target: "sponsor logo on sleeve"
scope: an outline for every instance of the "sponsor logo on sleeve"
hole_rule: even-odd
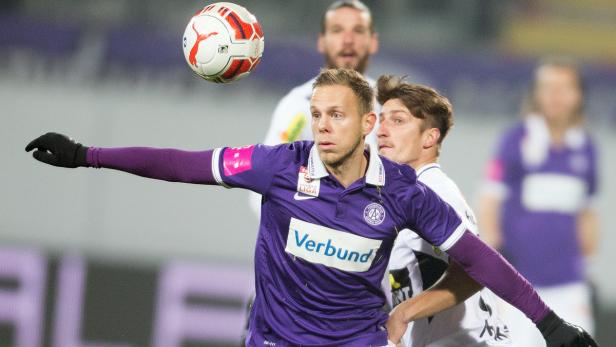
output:
[[[224,176],[232,176],[252,169],[252,154],[254,150],[254,145],[238,148],[227,148],[224,152],[223,156],[223,160]]]
[[[368,238],[346,232],[291,218],[285,251],[295,256],[303,259],[309,262],[323,265],[345,271],[354,272],[363,272],[369,269],[381,245],[382,241]]]

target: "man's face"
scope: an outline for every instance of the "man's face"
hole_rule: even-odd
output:
[[[424,121],[413,116],[406,106],[398,99],[389,99],[382,107],[380,118],[380,125],[377,133],[379,153],[392,161],[413,166],[412,164],[418,160],[422,151],[427,130],[422,130]]]
[[[342,164],[354,153],[359,150],[363,150],[364,138],[372,129],[376,120],[374,113],[360,114],[358,99],[350,87],[337,85],[315,87],[311,98],[312,130],[315,144],[318,150],[320,158],[326,166],[336,167]]]
[[[370,27],[371,20],[367,13],[362,12],[353,8],[343,7],[327,13],[325,19],[325,32],[320,35],[318,42],[318,49],[320,53],[324,54],[328,68],[341,68],[354,69],[361,73],[365,71],[370,56],[378,51],[378,42],[377,35],[371,32]]]
[[[579,109],[582,102],[582,95],[575,72],[568,68],[553,66],[543,66],[537,73],[537,79],[535,89],[535,100],[540,111],[548,120],[559,121],[568,121],[579,112]]]

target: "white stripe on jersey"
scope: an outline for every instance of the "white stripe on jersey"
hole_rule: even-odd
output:
[[[212,171],[214,178],[218,184],[226,188],[231,188],[227,185],[226,185],[222,179],[222,176],[220,172],[220,157],[222,152],[222,148],[217,148],[213,150],[212,161]]]

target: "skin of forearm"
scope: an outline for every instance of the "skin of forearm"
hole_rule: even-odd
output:
[[[459,265],[452,260],[447,270],[441,278],[432,287],[416,296],[409,299],[402,303],[403,317],[408,322],[415,320],[432,316],[440,312],[453,307],[469,298],[483,288],[482,286],[469,277]]]
[[[595,212],[587,208],[578,215],[578,233],[581,251],[584,256],[589,257],[594,255],[597,249],[599,234],[599,224],[597,216]]]
[[[500,199],[495,197],[486,195],[481,198],[479,205],[479,229],[482,236],[486,243],[495,249],[499,250],[502,246],[502,232],[500,226],[500,218],[502,203]]]

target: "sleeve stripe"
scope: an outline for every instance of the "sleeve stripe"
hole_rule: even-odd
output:
[[[226,188],[230,188],[229,186],[225,184],[222,178],[220,171],[220,162],[222,150],[222,148],[217,148],[213,150],[212,163],[212,171],[214,178],[218,184]]]
[[[467,229],[467,228],[464,222],[462,222],[454,231],[449,237],[448,239],[444,241],[441,245],[438,246],[440,250],[445,251],[445,252],[448,250],[460,239]]]

